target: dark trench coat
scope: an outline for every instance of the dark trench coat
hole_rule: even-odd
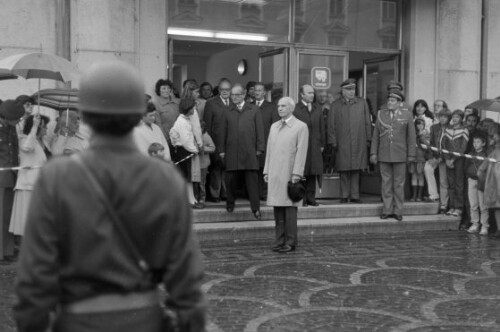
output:
[[[313,104],[312,112],[309,112],[306,106],[301,102],[296,104],[296,106],[293,115],[308,126],[309,137],[307,157],[304,171],[304,175],[323,175],[323,160],[321,148],[324,148],[326,143],[326,137],[323,113],[322,110]]]
[[[356,96],[352,103],[346,102],[344,98],[339,98],[332,104],[331,111],[331,115],[328,119],[328,143],[337,147],[336,160],[336,169],[339,171],[362,170],[368,168],[368,144],[371,140],[372,134],[372,129],[369,109],[365,100]]]
[[[220,148],[220,152],[225,154],[226,171],[245,170],[259,170],[259,162],[256,151],[265,152],[265,142],[263,125],[261,112],[257,106],[253,104],[245,103],[242,110],[240,112],[235,105],[226,113],[222,128],[222,144]]]

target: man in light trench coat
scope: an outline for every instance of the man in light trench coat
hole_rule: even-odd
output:
[[[268,184],[268,192],[267,205],[274,207],[275,227],[276,236],[275,245],[271,250],[283,253],[294,251],[297,244],[297,210],[299,202],[295,203],[288,197],[287,188],[288,182],[291,181],[295,183],[303,177],[307,155],[309,134],[307,125],[292,115],[295,107],[294,100],[289,97],[284,97],[279,100],[278,105],[278,110],[281,120],[274,123],[271,127],[267,145],[266,156],[264,170],[264,179]]]

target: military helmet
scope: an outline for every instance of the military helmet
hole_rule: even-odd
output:
[[[143,114],[146,108],[146,104],[144,98],[144,83],[140,75],[136,69],[126,63],[117,61],[98,63],[93,65],[81,76],[79,88],[79,102],[78,107],[80,111],[92,113],[116,115],[123,114]]]

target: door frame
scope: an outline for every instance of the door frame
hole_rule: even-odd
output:
[[[275,55],[282,54],[284,55],[285,62],[284,66],[285,66],[284,74],[285,72],[285,78],[283,84],[283,96],[287,96],[289,93],[289,85],[290,77],[289,73],[290,69],[289,64],[289,48],[285,47],[281,47],[283,48],[280,48],[264,52],[258,54],[259,58],[259,81],[262,81],[262,59],[266,57],[270,57]]]
[[[401,72],[400,71],[400,60],[401,62],[400,54],[393,54],[395,55],[386,56],[378,58],[366,60],[363,61],[363,83],[362,98],[366,98],[367,76],[367,69],[368,65],[373,64],[384,62],[392,60],[395,60],[394,63],[395,79],[399,81],[400,81]]]

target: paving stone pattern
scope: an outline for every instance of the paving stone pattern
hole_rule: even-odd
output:
[[[500,331],[500,240],[456,231],[426,232],[349,236],[325,238],[314,237],[301,239],[300,245],[294,253],[282,254],[271,252],[269,241],[229,241],[205,242],[201,244],[206,268],[206,276],[203,288],[209,303],[209,322],[207,330],[211,332],[324,331],[410,331],[414,332],[443,331]],[[12,291],[15,264],[0,264],[0,331],[14,331],[11,309],[14,299]]]
[[[207,243],[202,244],[208,278],[203,287],[209,301],[209,331],[219,332],[224,331],[266,332],[277,331],[419,331],[500,331],[500,240],[461,232],[448,231],[399,234],[395,235],[369,235],[332,238],[303,239],[296,252],[285,254],[274,253],[269,250],[271,243],[262,241],[247,241]]]

